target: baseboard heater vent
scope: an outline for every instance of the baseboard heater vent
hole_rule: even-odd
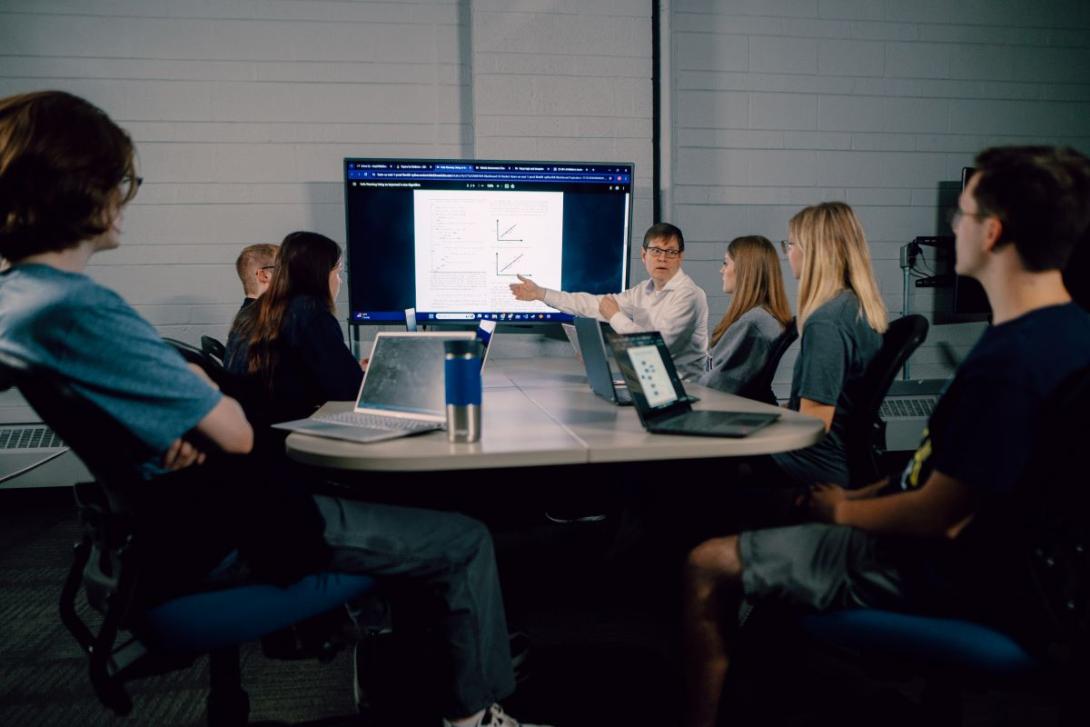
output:
[[[45,449],[52,449],[64,447],[64,443],[51,428],[42,425],[28,426],[0,427],[0,450]]]

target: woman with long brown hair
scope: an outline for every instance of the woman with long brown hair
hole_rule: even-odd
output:
[[[736,237],[728,244],[721,269],[723,292],[731,296],[730,306],[712,333],[706,372],[699,378],[698,383],[730,393],[738,392],[762,369],[773,345],[790,320],[791,314],[784,289],[778,256],[772,243],[762,235]]]
[[[318,233],[301,231],[288,234],[280,246],[269,288],[258,300],[238,313],[228,340],[225,365],[230,372],[243,377],[251,383],[247,409],[255,423],[264,424],[306,417],[327,401],[353,399],[357,395],[363,374],[362,369],[345,344],[341,328],[334,315],[334,301],[340,287],[341,249],[334,241]]]

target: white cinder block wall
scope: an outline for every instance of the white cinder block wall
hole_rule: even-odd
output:
[[[127,210],[122,249],[96,257],[89,274],[117,290],[166,335],[195,342],[205,332],[223,338],[242,298],[232,264],[242,246],[257,242],[276,242],[293,229],[314,229],[343,242],[344,218],[341,161],[344,156],[418,156],[636,161],[639,169],[635,224],[640,230],[651,222],[651,4],[632,0],[530,0],[523,2],[454,0],[329,2],[305,0],[0,0],[0,95],[47,88],[70,90],[101,106],[135,137],[146,184]],[[535,345],[510,347],[514,355],[534,353]],[[345,319],[347,300],[338,303]]]
[[[652,83],[651,3],[645,0],[473,0],[472,5],[472,77],[475,151],[478,158],[634,162],[636,167],[632,223],[635,248],[652,219]],[[539,340],[533,336],[497,337],[497,356],[571,355],[566,341]],[[647,278],[636,252],[630,281]]]
[[[146,184],[127,213],[123,248],[97,257],[91,275],[118,290],[167,335],[194,341],[204,332],[224,336],[242,295],[231,265],[241,247],[305,227],[344,240],[341,159],[347,154],[636,161],[635,240],[651,221],[652,52],[650,0],[412,0],[344,2],[305,0],[0,0],[0,95],[45,88],[68,89],[99,104],[135,136]],[[669,110],[664,218],[681,224],[690,242],[686,266],[710,294],[713,318],[725,309],[717,272],[724,239],[751,231],[781,239],[789,216],[805,203],[841,198],[856,206],[869,233],[884,293],[893,312],[902,309],[898,247],[916,235],[942,233],[938,185],[953,182],[977,150],[991,143],[1060,142],[1090,148],[1090,3],[1074,0],[964,2],[877,0],[662,0],[668,45],[665,107]],[[964,351],[981,327],[962,324],[932,334]],[[914,374],[942,375],[936,352],[928,346],[915,357]],[[536,350],[528,341],[507,351],[518,356]],[[632,282],[644,277],[637,257]]]
[[[126,212],[122,248],[96,257],[89,274],[117,290],[166,335],[195,342],[203,332],[224,337],[243,295],[232,265],[242,246],[257,242],[276,242],[293,229],[311,229],[344,241],[342,158],[349,155],[472,156],[473,134],[463,4],[455,1],[399,2],[313,2],[302,0],[0,0],[0,95],[45,88],[69,90],[99,105],[135,137],[145,184]],[[345,298],[338,302],[346,319]]]
[[[900,315],[903,295],[898,248],[918,235],[949,234],[939,200],[941,186],[959,188],[960,171],[980,149],[996,144],[1069,144],[1090,153],[1090,4],[1082,0],[994,0],[971,2],[936,0],[671,0],[668,10],[672,147],[670,214],[688,236],[686,267],[708,292],[713,322],[727,309],[717,272],[726,241],[740,234],[762,234],[775,241],[785,237],[787,221],[802,206],[826,200],[843,200],[854,206],[866,229],[884,298],[894,317]],[[940,377],[948,375],[934,344],[948,340],[962,356],[979,335],[983,323],[934,326],[927,343],[912,359],[912,377]],[[928,313],[933,305],[927,289],[914,289],[910,302],[914,311]],[[777,390],[785,390],[796,351],[789,352],[779,370]],[[797,288],[784,262],[792,301]]]

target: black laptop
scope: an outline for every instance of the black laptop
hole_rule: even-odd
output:
[[[662,335],[656,331],[630,334],[607,333],[608,340],[625,381],[642,424],[649,432],[697,436],[744,437],[778,420],[780,414],[724,411],[693,411]]]

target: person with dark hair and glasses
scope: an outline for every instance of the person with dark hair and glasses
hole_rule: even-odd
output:
[[[976,170],[961,195],[951,223],[956,237],[956,272],[981,282],[993,311],[993,320],[959,368],[931,416],[920,446],[897,481],[884,480],[852,492],[831,484],[815,484],[804,500],[814,523],[752,531],[706,541],[690,553],[685,569],[684,614],[689,726],[715,725],[740,603],[773,601],[806,611],[874,607],[960,617],[1002,629],[1034,648],[1034,627],[1045,617],[1034,610],[1029,573],[1019,570],[1021,514],[1014,502],[1014,487],[1027,472],[1042,410],[1067,377],[1090,365],[1090,314],[1072,302],[1061,273],[1076,246],[1085,245],[1090,227],[1090,160],[1071,148],[1013,147],[985,149],[976,159]]]
[[[684,255],[684,237],[680,228],[668,223],[658,223],[650,227],[644,235],[640,257],[651,279],[617,294],[600,295],[555,291],[541,287],[529,278],[519,275],[520,282],[510,286],[516,298],[525,301],[538,300],[565,313],[595,318],[608,323],[619,333],[659,331],[669,349],[679,375],[685,380],[693,380],[704,373],[708,349],[708,307],[706,294],[681,268]]]
[[[140,512],[149,558],[140,584],[149,605],[174,595],[248,580],[288,585],[308,573],[323,571],[365,573],[381,578],[391,591],[410,590],[434,619],[428,632],[446,680],[441,687],[445,725],[512,727],[519,725],[495,702],[515,688],[504,609],[491,537],[483,524],[458,514],[373,504],[311,494],[304,483],[314,475],[287,460],[251,455],[255,434],[240,405],[185,362],[129,304],[84,273],[94,253],[119,248],[123,210],[138,189],[132,140],[102,110],[68,93],[50,91],[0,98],[0,255],[12,264],[0,274],[0,353],[57,375],[144,442],[148,454],[124,463],[149,484]],[[322,264],[320,298],[327,301],[339,253],[331,249]],[[207,577],[237,551],[237,566],[210,583]],[[260,309],[272,316],[272,305]]]

